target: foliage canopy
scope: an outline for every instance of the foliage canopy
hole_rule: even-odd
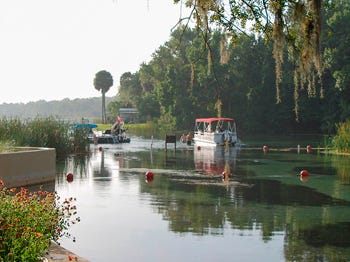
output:
[[[321,48],[320,44],[321,30],[321,12],[323,6],[328,6],[328,2],[320,0],[236,0],[229,1],[210,0],[186,0],[184,4],[192,9],[190,17],[184,19],[194,18],[198,27],[202,30],[205,40],[211,29],[220,30],[226,34],[225,40],[232,43],[236,43],[241,33],[251,32],[258,36],[263,36],[266,40],[273,39],[273,48],[272,52],[275,63],[275,68],[276,102],[281,103],[281,94],[280,85],[282,81],[282,64],[284,60],[284,53],[287,49],[289,60],[293,63],[294,85],[294,98],[296,102],[295,111],[297,120],[299,111],[297,105],[300,91],[307,85],[308,95],[312,97],[316,96],[316,78],[321,79],[323,73],[321,59]],[[320,87],[319,93],[320,97],[324,97],[324,91],[321,80],[319,85]],[[183,2],[179,0],[174,0],[175,3]]]
[[[336,0],[330,5],[323,3],[322,35],[320,44],[323,58],[322,85],[317,80],[318,74],[316,64],[312,64],[312,75],[301,74],[298,57],[290,56],[286,60],[287,52],[283,53],[283,76],[279,85],[279,95],[282,103],[276,103],[276,76],[276,62],[273,54],[276,47],[274,42],[265,40],[272,38],[273,22],[260,28],[271,29],[259,33],[246,30],[236,30],[230,34],[220,26],[213,26],[206,31],[201,27],[191,28],[181,22],[173,31],[169,40],[157,49],[149,63],[142,64],[136,73],[126,72],[121,81],[116,103],[121,107],[136,107],[144,118],[153,119],[161,125],[178,130],[193,129],[194,118],[220,115],[237,118],[240,133],[274,133],[317,132],[334,133],[337,122],[345,121],[350,115],[350,86],[346,84],[350,78],[349,63],[346,58],[349,51],[348,30],[350,22],[350,7],[340,0]],[[294,55],[292,42],[285,42],[284,50]],[[284,33],[290,33],[291,27],[286,27]],[[230,0],[231,4],[239,2]],[[307,79],[307,85],[302,81]],[[287,15],[283,13],[283,20]]]

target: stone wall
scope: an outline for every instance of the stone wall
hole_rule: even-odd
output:
[[[52,148],[37,148],[24,147],[20,148],[16,148],[16,152],[6,152],[0,153],[0,179],[4,182],[7,187],[13,187],[33,185],[50,182],[55,180],[56,172],[56,151]]]

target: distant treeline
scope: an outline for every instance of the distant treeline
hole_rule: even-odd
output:
[[[63,120],[74,121],[79,122],[82,118],[94,121],[101,118],[102,98],[100,97],[96,97],[92,98],[83,98],[75,99],[71,100],[67,98],[59,101],[49,101],[41,100],[36,102],[22,103],[8,103],[0,104],[0,117],[12,118],[29,119],[27,118],[46,117],[53,116]],[[114,99],[111,97],[106,97],[106,104],[107,104]]]

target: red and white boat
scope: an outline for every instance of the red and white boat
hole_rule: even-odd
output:
[[[227,145],[232,146],[238,145],[239,141],[237,135],[237,131],[235,122],[233,118],[213,117],[211,118],[197,118],[195,121],[195,127],[193,140],[196,146],[223,146]]]

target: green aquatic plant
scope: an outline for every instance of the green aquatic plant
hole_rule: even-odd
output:
[[[333,146],[338,153],[350,153],[350,120],[346,120],[348,121],[340,123],[337,126],[337,131],[335,136],[332,141]]]

